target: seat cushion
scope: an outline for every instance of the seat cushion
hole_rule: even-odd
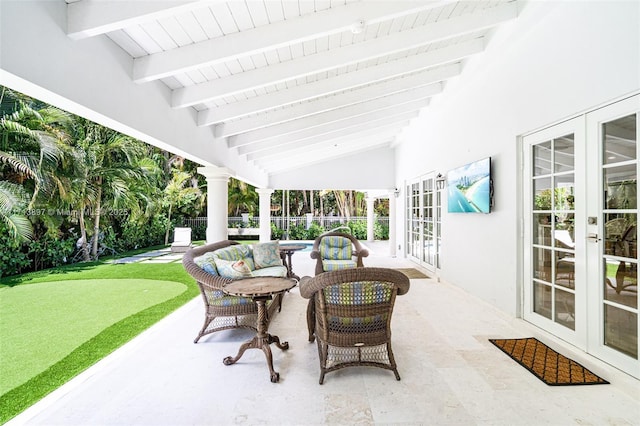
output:
[[[343,269],[356,268],[356,262],[353,260],[322,260],[323,267],[323,271],[334,271]]]
[[[253,304],[254,302],[251,298],[232,296],[227,295],[219,289],[215,291],[210,292],[207,296],[209,304],[213,306],[226,307],[232,306]]]
[[[253,254],[253,258],[255,265],[255,269],[258,270],[264,268],[282,266],[282,261],[280,256],[279,245],[278,241],[270,242],[257,244],[252,247]]]
[[[348,238],[339,236],[328,236],[322,238],[319,245],[320,254],[322,259],[341,260],[350,260],[352,257],[352,242]]]
[[[284,266],[274,266],[272,267],[257,269],[251,272],[254,277],[287,277],[287,268]]]

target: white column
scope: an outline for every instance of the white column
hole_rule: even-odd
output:
[[[260,229],[259,240],[262,243],[270,241],[271,239],[270,213],[271,209],[271,195],[275,190],[268,188],[257,188],[256,191],[259,195],[259,225]]]
[[[374,233],[374,205],[375,197],[366,196],[367,210],[367,241],[374,241],[375,234]]]
[[[214,166],[198,167],[198,172],[206,178],[207,186],[207,218],[206,241],[208,244],[228,239],[228,182],[232,174],[228,168]]]
[[[392,258],[396,256],[397,242],[397,234],[396,211],[397,207],[396,198],[396,194],[395,190],[390,190],[389,193],[389,254]]]

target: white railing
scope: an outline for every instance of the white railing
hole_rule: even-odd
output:
[[[292,216],[288,218],[289,227],[304,226],[307,228],[311,223],[315,223],[328,230],[345,225],[349,222],[359,222],[361,221],[366,223],[368,217],[358,216],[347,217],[337,216]],[[259,216],[246,218],[240,217],[228,217],[228,228],[259,228]],[[194,228],[199,226],[206,227],[207,217],[199,217],[184,219],[182,226]],[[280,216],[271,216],[271,222],[279,229],[286,229],[287,219]],[[388,225],[389,221],[389,217],[376,217],[375,220],[383,225]]]

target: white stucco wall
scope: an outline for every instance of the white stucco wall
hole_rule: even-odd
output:
[[[396,152],[396,183],[400,188],[405,181],[431,171],[442,172],[491,155],[495,192],[493,213],[487,215],[446,213],[445,201],[442,231],[442,278],[448,282],[463,288],[511,314],[517,314],[519,300],[517,290],[521,280],[518,273],[518,183],[517,137],[521,135],[640,90],[640,3],[627,1],[584,2],[530,2],[524,5],[517,20],[504,26],[494,34],[484,54],[466,63],[461,77],[447,86],[441,99],[436,99],[404,133],[404,140]],[[399,224],[404,219],[404,206],[399,202]]]
[[[346,156],[277,174],[269,176],[272,188],[282,189],[317,190],[328,189],[359,190],[364,191],[393,189],[395,184],[395,150],[391,148],[382,148],[361,152],[354,155]]]

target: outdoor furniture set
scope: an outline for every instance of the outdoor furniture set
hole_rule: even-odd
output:
[[[351,234],[332,232],[319,236],[314,243],[310,258],[317,259],[316,276],[298,279],[291,269],[291,254],[303,247],[288,247],[281,251],[278,241],[249,246],[230,241],[224,241],[190,249],[185,253],[183,264],[188,273],[196,279],[205,305],[205,322],[193,343],[198,342],[202,336],[225,329],[244,328],[256,330],[255,337],[242,344],[236,356],[223,358],[224,365],[231,365],[238,361],[247,349],[262,349],[266,356],[272,382],[279,382],[279,373],[274,371],[270,344],[274,342],[279,349],[289,349],[289,344],[268,333],[268,325],[276,310],[281,310],[283,294],[299,284],[301,296],[309,300],[307,318],[310,342],[317,341],[320,365],[320,385],[326,373],[350,366],[375,366],[393,371],[398,381],[400,377],[391,347],[391,318],[396,296],[406,294],[409,289],[409,279],[402,273],[393,269],[364,267],[362,259],[369,253]]]

